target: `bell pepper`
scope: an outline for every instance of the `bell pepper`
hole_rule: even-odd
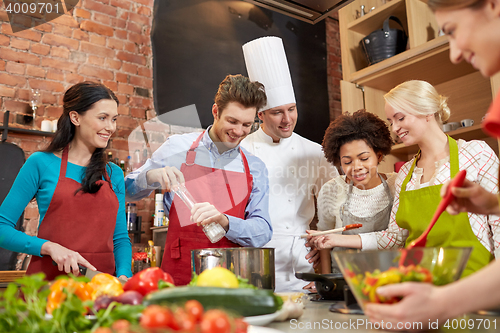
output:
[[[62,304],[66,299],[66,294],[64,291],[75,294],[81,301],[91,300],[92,288],[89,284],[81,281],[76,281],[72,279],[67,279],[63,278],[55,281],[50,287],[50,292],[47,301],[46,310],[48,314],[52,314],[52,312]]]
[[[59,279],[54,282],[50,287],[50,292],[47,301],[46,310],[48,314],[52,314],[53,311],[60,306],[61,303],[66,299],[66,295],[64,294],[63,289],[68,286],[69,280],[67,279]]]
[[[99,273],[92,278],[88,285],[92,288],[91,295],[92,300],[94,300],[98,297],[102,295],[106,295],[114,297],[119,295],[124,292],[122,285],[119,280],[115,277],[109,274],[105,273]]]
[[[144,296],[151,292],[159,289],[158,285],[160,280],[165,282],[169,286],[174,286],[174,281],[171,275],[165,272],[159,267],[152,267],[141,271],[128,280],[124,286],[124,291],[133,290],[138,292]]]

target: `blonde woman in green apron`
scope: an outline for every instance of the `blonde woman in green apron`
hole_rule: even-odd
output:
[[[372,322],[379,323],[383,321],[385,325],[391,324],[394,328],[398,322],[402,326],[408,323],[419,322],[425,323],[422,328],[426,330],[426,323],[438,323],[442,326],[449,319],[474,311],[500,307],[500,262],[497,260],[480,271],[456,282],[441,287],[437,287],[424,283],[405,283],[377,288],[379,294],[389,298],[399,296],[405,298],[397,304],[368,304],[365,312]],[[449,38],[450,60],[454,63],[459,63],[463,60],[471,62],[485,78],[500,73],[500,0],[428,0],[427,4],[434,13],[439,26]],[[447,211],[454,214],[461,212],[473,212],[487,214],[500,214],[497,191],[491,194],[491,188],[480,182],[473,182],[468,179],[462,188],[453,188],[451,192],[459,198],[453,202]],[[495,138],[500,138],[500,91],[490,107],[483,123],[483,130]],[[483,321],[494,324],[494,317]],[[496,331],[498,326],[491,325],[490,331]],[[474,325],[473,331],[485,328]],[[495,234],[498,227],[497,223],[493,228]],[[446,189],[446,185],[442,187],[442,192]],[[495,244],[499,244],[496,237]]]
[[[350,236],[342,235],[333,235],[313,237],[311,242],[319,249],[336,247],[336,246],[367,249],[385,249],[404,246],[418,237],[426,228],[441,198],[440,191],[442,184],[449,180],[460,170],[466,169],[468,180],[478,183],[492,193],[498,192],[497,180],[499,161],[493,150],[483,141],[456,141],[442,131],[442,122],[448,120],[450,112],[446,102],[446,98],[438,94],[434,87],[427,82],[414,80],[402,83],[384,96],[386,103],[386,115],[394,133],[408,146],[416,144],[420,149],[419,153],[401,168],[396,179],[395,196],[388,228],[384,231]],[[463,275],[464,277],[482,268],[492,261],[500,243],[500,231],[498,227],[500,220],[499,216],[461,213],[453,216],[444,212],[427,238],[427,246],[462,247],[474,247]]]
[[[386,123],[375,114],[362,110],[349,114],[344,114],[338,117],[331,123],[326,131],[322,144],[326,160],[342,170],[342,175],[332,179],[322,186],[318,196],[318,231],[327,230],[341,227],[351,224],[363,224],[360,228],[346,231],[342,234],[353,235],[369,232],[385,230],[388,225],[392,206],[396,173],[380,174],[377,169],[384,156],[390,153],[393,142],[390,131]],[[338,266],[329,249],[320,251],[322,273],[340,273]],[[333,251],[344,250],[337,246]]]

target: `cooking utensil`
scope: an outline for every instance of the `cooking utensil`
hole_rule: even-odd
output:
[[[299,279],[310,282],[315,282],[316,289],[319,295],[325,300],[344,300],[344,286],[348,286],[342,274],[341,273],[327,274],[320,274],[301,272],[296,272],[295,276]]]
[[[96,271],[91,270],[84,266],[79,264],[78,266],[79,268],[79,274],[84,276],[90,279],[92,279],[95,275],[103,273],[101,272],[96,270]],[[122,284],[126,283],[126,281],[122,279],[118,278],[117,278]],[[54,266],[57,266],[57,264],[55,261],[51,261]]]
[[[193,274],[200,274],[202,271],[216,267],[222,267],[226,268],[242,278],[247,279],[250,284],[262,289],[270,289],[274,290],[275,286],[275,248],[252,248],[244,247],[242,248],[215,248],[197,249],[191,250],[191,268]]]
[[[455,197],[451,192],[452,187],[460,187],[463,185],[466,175],[466,170],[460,170],[457,174],[451,181],[448,187],[445,195],[439,204],[431,221],[429,225],[425,231],[416,239],[409,244],[406,248],[402,250],[400,261],[399,260],[400,265],[404,265],[406,261],[407,257],[408,251],[409,250],[415,247],[425,247],[428,235],[431,230],[440,216]],[[412,260],[409,260],[410,264],[418,264],[422,257],[422,252],[414,251]]]
[[[316,232],[312,234],[305,234],[300,236],[300,238],[306,238],[309,236],[316,236],[328,234],[333,233],[343,232],[344,231],[358,228],[362,227],[362,224],[351,224],[344,227],[333,229],[328,230],[319,232]]]

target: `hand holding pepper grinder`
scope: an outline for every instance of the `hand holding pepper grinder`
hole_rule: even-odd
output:
[[[217,242],[224,237],[226,233],[224,229],[220,224],[214,222],[207,225],[201,225],[206,235],[213,244]],[[179,196],[181,200],[185,203],[189,210],[191,211],[194,206],[196,202],[185,186],[185,185],[181,184],[172,188],[172,191]]]

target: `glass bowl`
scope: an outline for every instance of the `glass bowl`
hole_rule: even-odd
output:
[[[334,252],[335,258],[346,281],[360,306],[364,309],[365,304],[370,302],[381,303],[393,303],[399,301],[399,298],[386,299],[376,293],[376,288],[383,285],[412,281],[426,282],[441,285],[447,284],[460,278],[473,248],[450,248],[426,247],[422,248],[382,250],[378,251],[365,251],[353,250]],[[400,257],[403,252],[407,252],[405,262],[400,266]]]

